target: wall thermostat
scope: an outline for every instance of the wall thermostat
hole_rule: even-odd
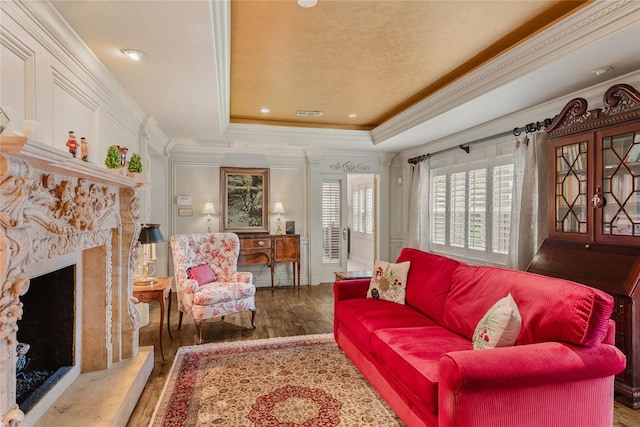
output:
[[[182,206],[187,205],[191,205],[192,203],[192,198],[189,196],[177,196],[177,205],[181,205]]]

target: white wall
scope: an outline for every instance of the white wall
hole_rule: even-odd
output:
[[[255,152],[250,155],[240,154],[230,149],[225,150],[219,149],[215,150],[181,148],[172,150],[169,160],[170,176],[170,188],[168,189],[171,224],[169,230],[170,234],[190,233],[203,233],[207,231],[206,216],[201,214],[205,201],[213,201],[217,213],[212,220],[212,232],[221,231],[219,214],[222,210],[220,194],[220,167],[269,168],[269,212],[273,209],[274,201],[283,202],[285,213],[280,216],[284,227],[285,221],[295,221],[295,232],[301,235],[301,284],[309,284],[307,201],[308,195],[306,161],[300,154],[269,152]],[[259,286],[271,286],[270,267],[266,265],[247,265],[239,267],[243,271],[251,271],[254,275],[254,285]],[[277,263],[276,267],[274,285],[288,285],[292,283],[291,263]],[[178,206],[176,200],[178,196],[190,196],[193,204],[186,206]],[[277,216],[269,213],[269,229],[271,234],[275,234]],[[177,211],[182,208],[192,209],[192,216],[180,216]]]
[[[78,141],[85,136],[89,145],[89,161],[103,168],[107,148],[112,145],[128,146],[128,158],[135,152],[140,154],[143,160],[143,172],[147,185],[140,191],[142,223],[153,219],[162,224],[166,219],[165,196],[166,169],[163,158],[163,148],[167,143],[167,139],[153,119],[145,114],[47,2],[14,3],[2,1],[0,5],[0,106],[9,113],[11,126],[3,134],[23,135],[25,120],[32,130],[28,136],[51,147],[67,152],[68,131],[75,131]],[[165,258],[164,248],[160,248],[159,255]],[[166,259],[160,259],[158,265],[166,265]],[[166,268],[160,268],[157,273],[166,274]]]

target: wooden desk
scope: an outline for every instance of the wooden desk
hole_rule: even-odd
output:
[[[297,273],[298,287],[300,284],[300,235],[296,234],[272,235],[265,233],[238,233],[240,241],[240,252],[238,261],[238,265],[267,264],[270,266],[271,274],[271,286],[274,286],[275,263],[282,262],[291,262],[293,265],[293,285],[296,286],[296,269]]]
[[[164,362],[164,357],[162,345],[162,334],[164,314],[164,301],[168,296],[168,301],[167,328],[171,339],[173,339],[171,334],[170,327],[171,292],[172,277],[158,277],[151,284],[134,282],[133,291],[133,296],[140,302],[146,303],[152,301],[158,301],[160,308],[159,337],[159,344],[162,358]]]

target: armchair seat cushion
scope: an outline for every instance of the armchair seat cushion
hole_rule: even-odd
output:
[[[238,282],[212,282],[200,286],[195,292],[193,296],[193,304],[196,305],[208,306],[242,299],[254,296],[256,290],[253,284]]]

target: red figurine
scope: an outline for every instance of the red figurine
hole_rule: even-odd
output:
[[[77,154],[78,143],[77,143],[75,134],[73,131],[69,131],[69,138],[67,142],[66,143],[67,148],[68,147],[69,151],[73,156],[75,158]]]

